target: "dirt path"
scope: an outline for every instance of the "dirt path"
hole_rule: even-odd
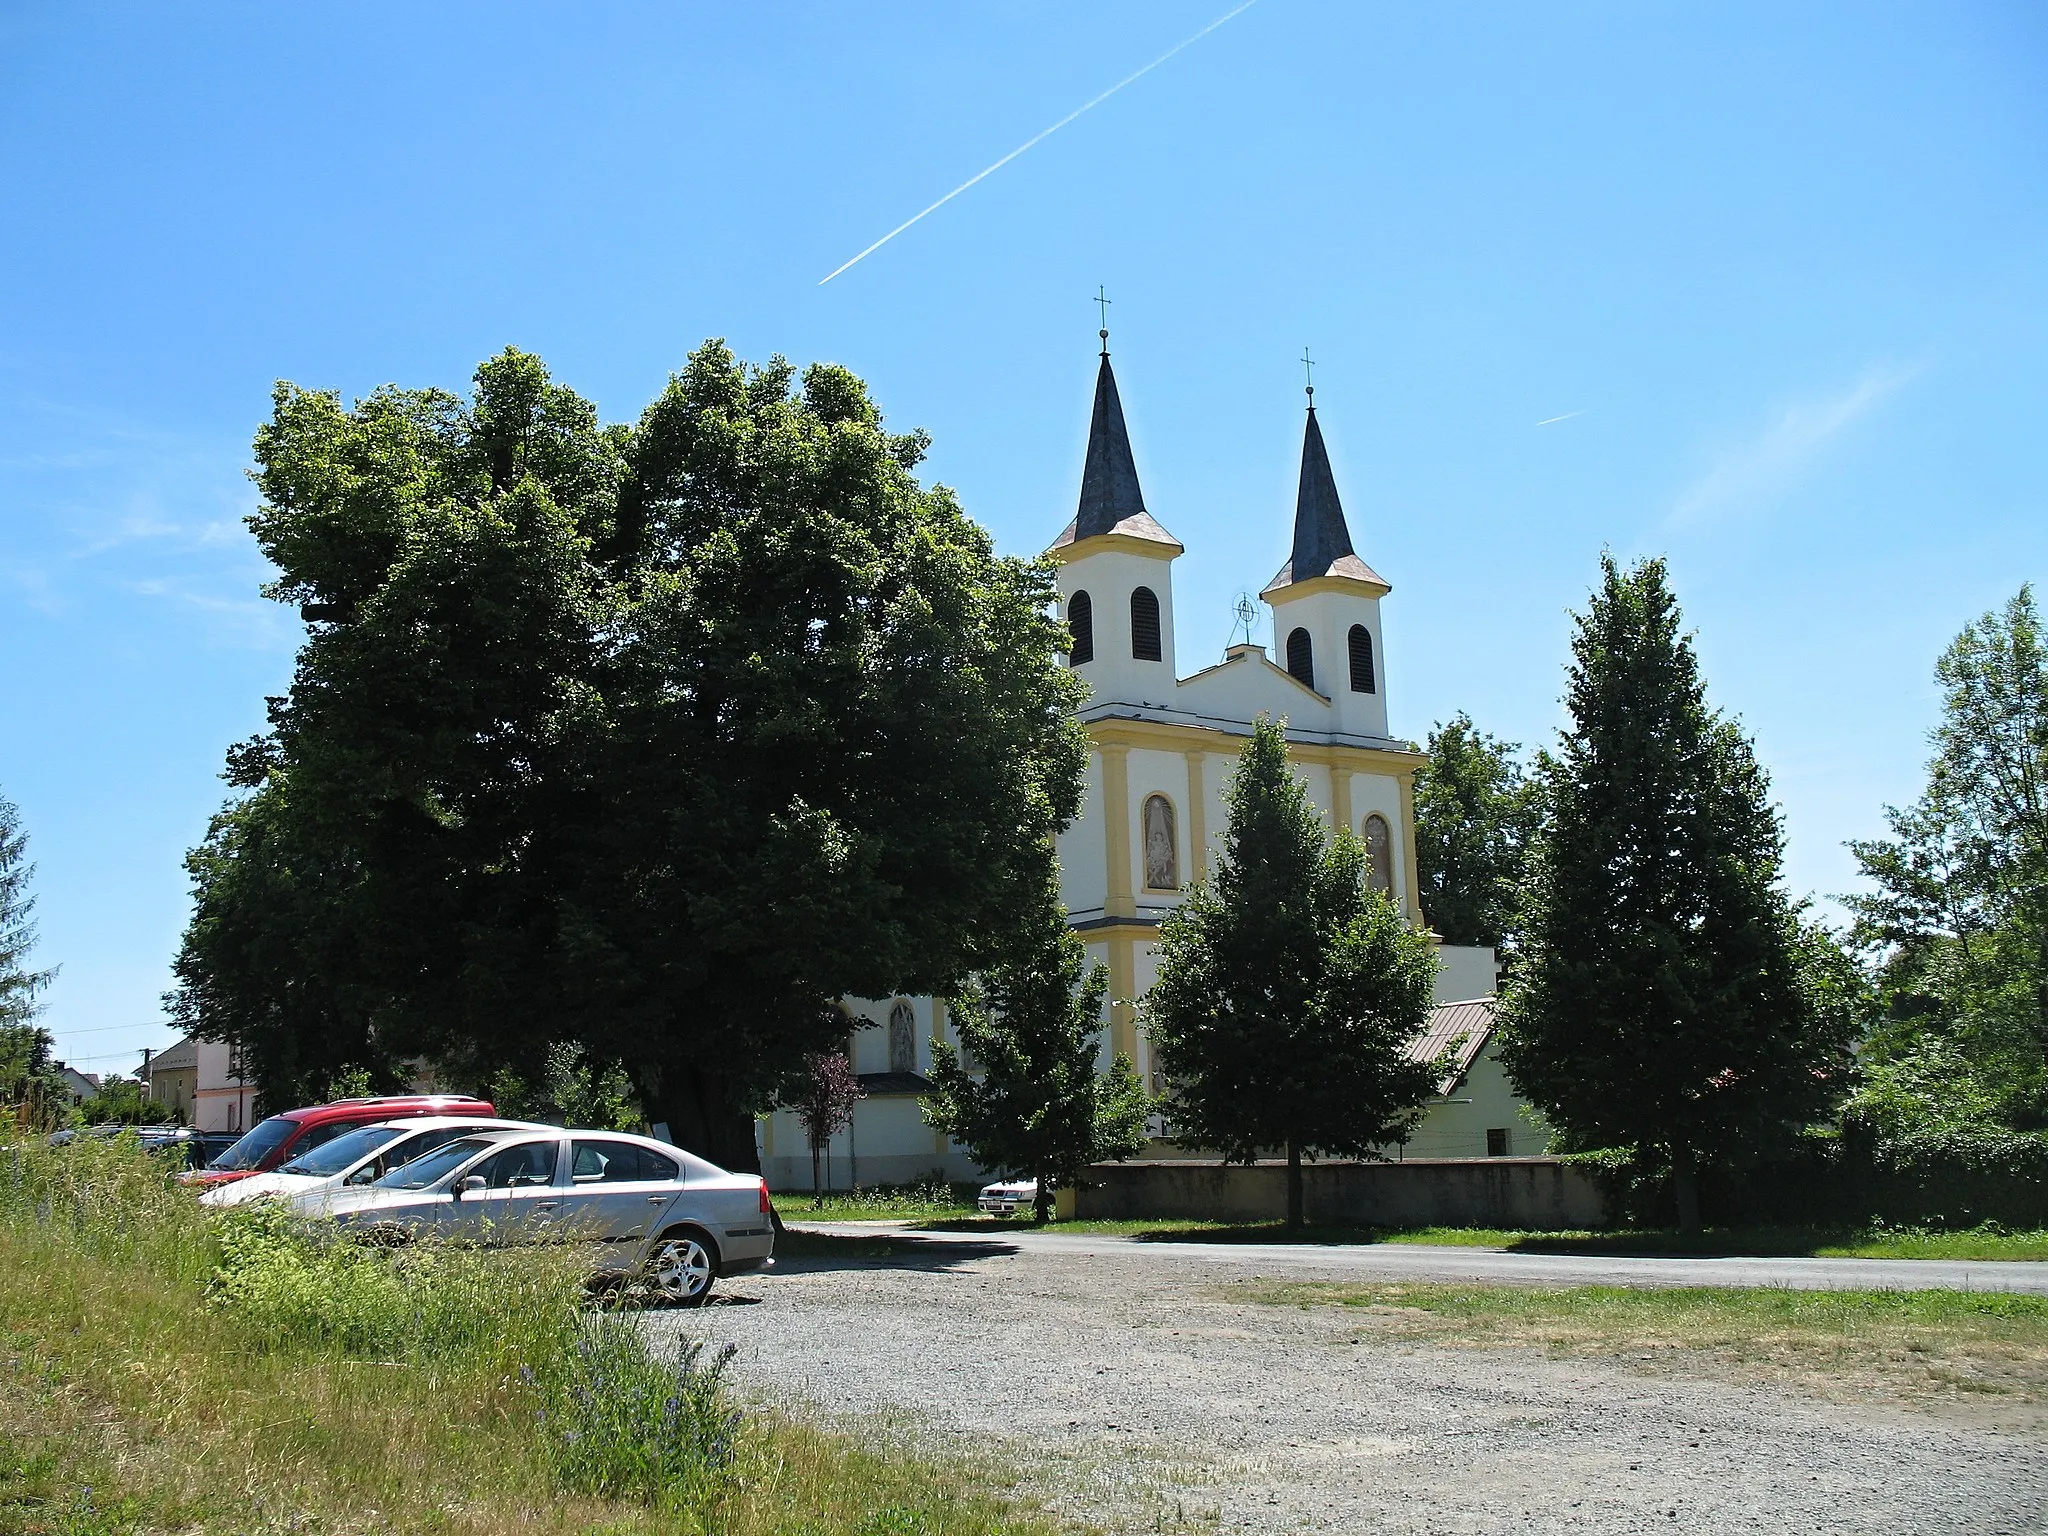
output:
[[[1014,1251],[920,1249],[889,1259],[786,1260],[773,1275],[729,1282],[726,1304],[653,1320],[737,1343],[741,1383],[858,1422],[873,1416],[1014,1467],[1055,1508],[1124,1529],[1211,1529],[1245,1533],[2004,1532],[2048,1531],[2048,1439],[1898,1410],[1825,1403],[1775,1390],[1641,1375],[1618,1361],[1554,1361],[1526,1351],[1450,1350],[1369,1338],[1338,1311],[1234,1302],[1228,1284],[1251,1276],[1141,1249],[1085,1254],[1022,1246]],[[1285,1278],[1313,1277],[1296,1263]]]

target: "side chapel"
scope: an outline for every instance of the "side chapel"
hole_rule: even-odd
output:
[[[1391,586],[1355,552],[1310,391],[1289,557],[1263,591],[1281,658],[1255,643],[1232,644],[1220,662],[1183,677],[1177,670],[1172,565],[1185,549],[1146,508],[1104,332],[1078,511],[1050,547],[1072,640],[1069,663],[1090,686],[1080,717],[1091,740],[1081,815],[1058,841],[1062,894],[1072,925],[1111,976],[1102,1062],[1125,1053],[1149,1081],[1154,1069],[1132,1003],[1153,984],[1158,926],[1189,883],[1203,879],[1225,828],[1224,784],[1258,716],[1285,717],[1293,762],[1331,826],[1349,825],[1368,849],[1371,879],[1421,927],[1413,830],[1413,778],[1425,755],[1389,734],[1381,601]],[[848,1047],[867,1095],[829,1149],[828,1188],[981,1176],[985,1171],[923,1121],[918,1105],[933,1039],[953,1039],[942,999],[920,998],[845,1001],[855,1025]],[[1525,1117],[1490,1049],[1496,962],[1492,949],[1440,946],[1436,1016],[1411,1049],[1423,1060],[1462,1040],[1457,1065],[1402,1154],[1413,1157],[1497,1156],[1540,1151],[1544,1135]],[[797,1117],[783,1110],[761,1121],[763,1168],[774,1188],[809,1188],[810,1153]],[[1203,1156],[1156,1142],[1146,1157]]]

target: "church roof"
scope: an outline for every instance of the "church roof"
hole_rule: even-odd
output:
[[[1102,535],[1117,534],[1180,547],[1177,540],[1150,516],[1144,504],[1117,386],[1107,351],[1102,353],[1077,516],[1053,543],[1055,548]]]
[[[1355,554],[1315,410],[1311,402],[1307,416],[1291,554],[1289,560],[1268,585],[1267,591],[1324,576],[1343,577],[1371,583],[1385,590],[1388,584]]]

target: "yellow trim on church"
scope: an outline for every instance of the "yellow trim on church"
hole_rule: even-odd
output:
[[[1184,547],[1176,541],[1168,542],[1117,533],[1105,533],[1054,546],[1046,552],[1046,557],[1063,564],[1100,553],[1113,552],[1133,553],[1161,560],[1171,560],[1184,552]]]
[[[1361,595],[1376,598],[1387,595],[1392,590],[1388,584],[1355,577],[1326,574],[1276,587],[1269,587],[1260,595],[1270,604],[1282,603],[1292,599],[1327,592]]]
[[[1083,722],[1091,741],[1103,750],[1105,796],[1108,800],[1111,750],[1119,751],[1117,774],[1124,775],[1122,753],[1133,747],[1181,753],[1215,751],[1234,758],[1251,735],[1248,726],[1242,734],[1216,726],[1122,718],[1105,718]],[[1298,763],[1368,772],[1408,779],[1427,761],[1426,754],[1414,750],[1359,747],[1341,743],[1288,741],[1289,755]],[[1117,811],[1114,803],[1104,805],[1110,836],[1114,837]],[[1128,857],[1128,805],[1122,807],[1124,851]]]

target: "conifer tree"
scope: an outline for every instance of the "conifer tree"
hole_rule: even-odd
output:
[[[38,998],[56,974],[54,970],[33,971],[27,964],[38,938],[33,916],[34,900],[27,889],[35,867],[26,861],[27,840],[16,806],[0,797],[0,1026],[27,1026],[42,1010]]]
[[[1288,1162],[1287,1223],[1304,1223],[1302,1157],[1324,1155],[1367,1157],[1407,1135],[1437,1080],[1436,1064],[1410,1060],[1406,1050],[1430,1014],[1436,962],[1429,937],[1412,930],[1388,897],[1367,887],[1365,849],[1346,828],[1329,844],[1322,821],[1290,767],[1282,724],[1262,716],[1229,784],[1227,844],[1209,883],[1195,886],[1162,926],[1158,978],[1146,999],[1146,1019],[1161,1066],[1172,1083],[1166,1110],[1178,1141],[1219,1150],[1233,1163],[1283,1148]]]
[[[1817,978],[1808,974],[1797,915],[1780,888],[1783,835],[1764,772],[1738,726],[1711,709],[1661,560],[1646,560],[1625,571],[1603,556],[1603,586],[1576,625],[1566,701],[1572,722],[1545,770],[1546,819],[1533,851],[1521,919],[1521,961],[1503,992],[1500,1056],[1513,1082],[1573,1144],[1625,1148],[1669,1162],[1681,1230],[1699,1230],[1698,1167],[1821,1112],[1842,1080],[1853,1023],[1850,1011],[1822,1005]]]
[[[1098,1070],[1108,976],[1105,966],[1087,966],[1085,944],[1069,927],[1049,866],[1037,898],[1003,933],[994,959],[948,1000],[957,1032],[978,1068],[970,1073],[950,1043],[934,1042],[931,1092],[922,1101],[927,1121],[962,1144],[983,1168],[1037,1179],[1034,1218],[1043,1224],[1050,1214],[1054,1185],[1072,1186],[1090,1164],[1129,1158],[1142,1148],[1152,1102],[1128,1056],[1115,1055],[1106,1073]]]

